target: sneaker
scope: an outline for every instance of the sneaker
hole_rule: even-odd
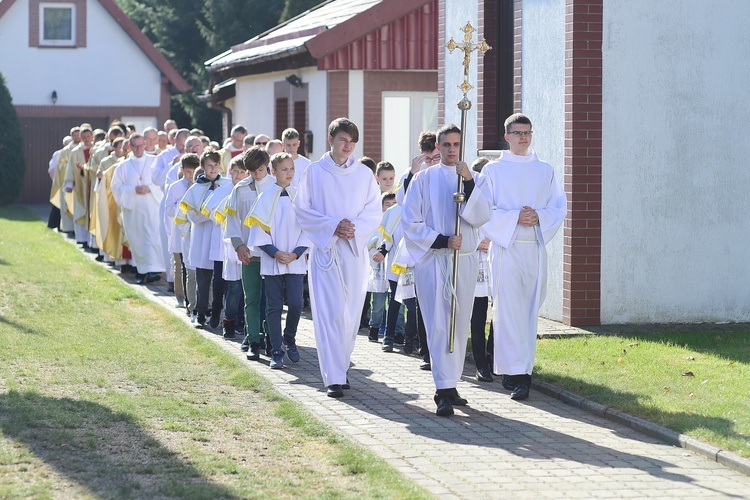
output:
[[[269,365],[271,369],[281,369],[284,367],[283,360],[284,353],[281,351],[276,351],[272,353],[270,365]]]
[[[412,340],[407,340],[409,341],[405,341],[403,349],[404,354],[409,355],[413,354],[414,348],[414,344]]]
[[[195,324],[198,318],[197,313],[192,313],[190,317],[191,317],[191,323]]]
[[[183,299],[177,299],[177,308],[183,308],[185,307]]]
[[[214,329],[218,327],[220,323],[221,319],[219,314],[216,315],[212,314],[210,318],[209,325],[212,329]]]
[[[389,341],[384,341],[382,347],[382,351],[385,352],[392,352],[393,350],[393,344]]]
[[[395,334],[394,337],[394,344],[399,345],[404,345],[404,335],[402,334]]]
[[[198,327],[203,328],[206,324],[206,319],[205,315],[201,314],[198,314],[197,317],[197,323]]]
[[[295,343],[291,343],[293,344],[287,344],[287,350],[286,354],[290,361],[294,363],[295,363],[299,362],[300,358],[299,350],[298,349]]]

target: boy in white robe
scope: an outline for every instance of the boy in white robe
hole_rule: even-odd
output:
[[[162,188],[152,183],[152,170],[155,156],[145,155],[145,141],[142,135],[135,134],[130,137],[129,141],[132,148],[133,156],[126,160],[116,168],[111,184],[111,190],[117,203],[122,208],[123,227],[128,245],[137,269],[137,284],[151,283],[160,279],[160,274],[166,270],[162,254],[160,231],[161,223],[159,216],[160,205],[163,197]]]
[[[226,208],[232,192],[222,201],[212,213],[213,218],[215,223],[220,226],[224,251],[223,252],[224,257],[222,271],[222,278],[226,281],[225,314],[223,321],[223,338],[228,339],[233,339],[238,331],[244,331],[244,297],[242,285],[242,263],[238,258],[230,239],[226,233]],[[241,154],[231,159],[229,163],[229,172],[234,187],[249,176],[249,172],[245,168]]]
[[[489,259],[492,282],[494,336],[494,372],[504,375],[503,386],[512,391],[511,398],[517,400],[528,399],[535,356],[538,314],[546,292],[546,255],[545,246],[557,232],[567,213],[567,199],[565,191],[556,177],[552,166],[541,160],[530,150],[532,127],[529,118],[519,113],[508,118],[505,123],[505,138],[511,147],[499,159],[486,165],[483,170],[487,185],[487,190],[493,206],[491,219],[483,229],[492,241]]]
[[[248,243],[251,247],[261,249],[261,274],[264,278],[266,294],[266,321],[268,330],[271,354],[270,369],[281,369],[284,365],[283,360],[285,353],[294,364],[301,358],[296,343],[296,333],[303,305],[303,281],[307,266],[304,257],[310,244],[297,222],[292,206],[292,202],[298,191],[291,184],[296,171],[291,154],[285,153],[277,153],[271,157],[272,172],[277,182],[260,194],[243,224],[251,227]],[[281,319],[285,293],[288,307],[285,326],[282,338]],[[284,352],[282,343],[288,349]]]
[[[331,149],[316,162],[310,164],[301,177],[297,196],[292,203],[300,225],[312,244],[309,260],[309,284],[317,351],[322,378],[330,397],[342,397],[344,388],[348,388],[347,373],[358,330],[362,304],[365,298],[369,256],[366,247],[382,216],[379,189],[370,170],[355,160],[352,154],[359,137],[357,125],[345,118],[338,118],[329,125],[328,140]]]
[[[242,265],[242,284],[244,296],[246,335],[241,348],[243,352],[249,352],[247,359],[253,361],[260,360],[262,312],[261,308],[263,284],[260,272],[260,249],[250,249],[248,243],[250,228],[243,223],[258,195],[276,182],[274,178],[268,174],[268,166],[270,159],[266,151],[258,146],[253,146],[242,155],[243,164],[250,176],[238,182],[234,187],[225,208],[226,224],[225,238],[229,238]]]
[[[490,219],[490,204],[481,191],[481,173],[473,176],[467,164],[458,160],[461,144],[461,130],[454,125],[445,125],[436,133],[442,160],[440,165],[419,172],[412,181],[404,202],[402,221],[407,248],[415,261],[415,277],[416,291],[426,330],[431,358],[431,368],[437,391],[434,398],[437,405],[437,414],[441,416],[453,415],[453,405],[464,405],[468,402],[459,396],[456,387],[462,373],[468,337],[469,324],[478,270],[478,261],[475,252],[478,243],[477,228]],[[456,173],[464,178],[465,203],[461,204],[460,221],[460,234],[451,236],[455,231],[456,208],[453,198],[457,181]],[[454,350],[449,352],[449,340],[451,300],[454,293],[457,299]],[[452,286],[453,256],[455,250],[459,251],[458,272],[455,291]]]
[[[185,293],[187,274],[183,265],[182,248],[182,237],[175,223],[175,217],[179,210],[180,202],[189,188],[194,182],[194,172],[200,166],[199,159],[196,155],[190,155],[181,160],[181,170],[182,178],[168,186],[165,192],[165,228],[168,238],[168,251],[173,256],[174,266],[174,285],[177,307],[185,307]],[[195,296],[193,296],[193,306],[195,303]]]
[[[205,173],[196,178],[195,182],[187,191],[180,204],[181,210],[186,214],[191,226],[191,233],[189,254],[190,264],[196,268],[197,298],[196,306],[197,312],[197,323],[200,328],[205,326],[209,300],[209,292],[215,264],[210,255],[213,225],[209,210],[204,206],[215,190],[223,184],[230,184],[232,180],[219,176],[220,158],[218,152],[210,151],[201,156],[201,166]]]
[[[300,146],[300,139],[299,132],[294,128],[287,128],[282,133],[281,139],[283,146],[283,151],[291,155],[294,163],[295,173],[292,183],[294,187],[298,186],[299,179],[302,173],[310,163],[310,160],[306,157],[298,154]]]

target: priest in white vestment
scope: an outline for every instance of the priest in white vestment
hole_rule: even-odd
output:
[[[161,239],[160,206],[164,195],[161,187],[153,183],[152,178],[155,156],[145,155],[145,142],[143,136],[136,134],[130,138],[133,155],[116,168],[111,185],[111,190],[117,203],[122,208],[123,227],[137,271],[137,283],[142,284],[160,280],[160,273],[165,272],[166,268],[162,254]]]
[[[536,348],[538,311],[545,298],[547,260],[545,246],[557,232],[567,214],[567,199],[566,194],[551,165],[541,160],[531,151],[532,123],[527,117],[519,113],[508,118],[505,123],[505,138],[510,146],[509,151],[504,151],[498,160],[488,163],[483,170],[492,204],[492,219],[483,227],[483,231],[492,241],[489,258],[492,283],[494,340],[494,372],[502,375],[505,388],[512,391],[511,398],[521,400],[528,398]]]
[[[490,205],[482,190],[482,174],[472,173],[467,163],[458,160],[461,143],[461,130],[454,125],[445,125],[437,132],[437,143],[441,153],[441,163],[416,174],[405,197],[402,218],[406,247],[416,263],[414,272],[417,298],[424,322],[431,360],[431,368],[436,389],[435,399],[438,416],[453,415],[453,406],[466,405],[467,401],[459,396],[456,387],[463,370],[474,292],[478,271],[478,260],[475,251],[479,242],[477,228],[490,219]],[[466,201],[461,205],[460,220],[460,236],[455,235],[456,206],[453,197],[457,182],[457,175],[463,176]],[[454,293],[457,299],[454,348],[450,353],[449,342],[451,301]],[[455,291],[452,285],[454,249],[459,251],[458,271]]]
[[[380,191],[370,169],[355,160],[352,154],[359,137],[357,126],[346,118],[338,118],[329,125],[328,139],[331,149],[302,173],[293,205],[302,229],[312,243],[309,260],[309,284],[317,351],[322,378],[330,397],[342,397],[344,389],[348,388],[347,373],[358,330],[362,306],[366,293],[369,255],[366,246],[382,217]]]

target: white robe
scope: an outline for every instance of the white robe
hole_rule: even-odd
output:
[[[194,183],[187,191],[180,204],[181,210],[186,214],[191,226],[190,245],[188,255],[189,264],[192,268],[214,270],[214,264],[210,254],[214,224],[210,216],[210,208],[206,204],[216,189],[219,189],[221,185],[232,184],[231,179],[220,177],[215,183],[215,190],[209,190],[210,183]],[[216,200],[216,205],[222,200]]]
[[[175,223],[175,217],[179,209],[180,202],[190,186],[190,183],[184,178],[169,185],[165,192],[165,210],[164,225],[168,238],[168,247],[169,253],[182,253],[182,237]]]
[[[567,201],[566,194],[551,165],[538,159],[535,153],[518,157],[505,150],[498,160],[488,163],[482,172],[486,179],[488,195],[492,202],[492,218],[482,229],[492,241],[489,257],[493,303],[494,349],[494,373],[515,375],[532,373],[535,358],[538,312],[546,293],[546,268],[547,262],[545,246],[557,232],[567,213]],[[518,217],[524,205],[536,209],[540,223],[532,228],[518,225]]]
[[[261,251],[261,275],[305,274],[307,266],[304,253],[297,259],[288,264],[282,264],[259,247],[271,244],[281,251],[291,252],[298,247],[310,247],[310,241],[302,231],[292,207],[292,203],[297,191],[292,185],[285,189],[289,196],[281,196],[282,188],[275,184],[267,189],[259,196],[245,219],[244,224],[250,227],[248,246]]]
[[[382,215],[380,192],[370,169],[350,157],[344,166],[338,167],[331,158],[328,152],[318,161],[310,164],[300,177],[299,190],[293,204],[300,226],[312,243],[309,261],[309,283],[318,358],[324,385],[344,384],[356,338],[367,285],[368,258],[367,243],[380,221]],[[355,225],[355,236],[352,240],[341,239],[334,234],[339,223],[345,217]]]
[[[299,180],[302,174],[307,168],[311,162],[306,156],[298,155],[297,159],[294,160],[295,174],[292,180],[291,185],[296,188],[299,184]]]
[[[160,207],[163,196],[161,188],[152,182],[152,174],[154,157],[145,155],[140,158],[132,157],[120,164],[115,171],[111,185],[111,190],[117,203],[122,210],[124,232],[134,261],[139,273],[143,274],[151,272],[156,273],[164,272],[166,268],[162,255],[161,238],[161,221],[159,217]],[[136,194],[135,190],[138,185],[147,185],[150,189],[150,193],[143,195]]]
[[[462,237],[462,246],[459,252],[458,278],[455,292],[457,299],[454,346],[453,353],[449,352],[450,312],[452,293],[452,250],[430,248],[439,235],[453,235],[455,231],[456,206],[452,196],[456,189],[457,175],[454,167],[440,164],[419,172],[411,181],[404,202],[402,221],[406,246],[416,263],[414,272],[417,297],[425,325],[431,360],[433,378],[437,389],[455,388],[462,374],[469,331],[469,327],[478,270],[478,260],[475,252],[478,242],[477,228],[490,219],[490,204],[482,192],[483,180],[480,174],[474,174],[475,184],[473,191],[467,202],[461,205],[460,230]]]
[[[247,177],[236,184],[231,192],[229,201],[225,204],[224,214],[226,217],[225,238],[231,240],[233,238],[240,238],[248,247],[252,257],[260,257],[260,251],[251,247],[248,242],[250,227],[245,225],[244,221],[258,196],[261,193],[267,188],[275,184],[275,179],[272,175],[267,175],[257,182],[251,177]]]

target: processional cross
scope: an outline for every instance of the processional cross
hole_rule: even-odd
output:
[[[456,43],[452,36],[446,46],[451,55],[456,48],[464,52],[463,64],[464,68],[463,82],[458,87],[464,95],[457,105],[461,113],[461,124],[462,138],[459,153],[459,161],[463,161],[466,129],[466,114],[472,105],[466,94],[474,87],[469,82],[469,71],[471,59],[471,52],[480,51],[482,55],[492,48],[483,39],[478,43],[472,43],[472,36],[475,31],[471,23],[467,23],[461,30],[464,34],[462,42]],[[459,251],[454,249],[453,256],[452,291],[449,342],[449,352],[454,352],[457,301],[456,292],[459,257]],[[463,191],[463,177],[458,175],[457,191],[453,195],[453,200],[456,204],[455,234],[460,235],[460,211],[461,205],[465,200],[465,195]]]

